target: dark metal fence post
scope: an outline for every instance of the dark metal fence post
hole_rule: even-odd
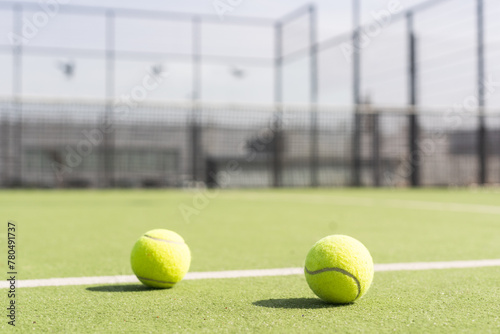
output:
[[[191,121],[190,130],[190,137],[191,149],[192,157],[191,155],[192,163],[192,181],[200,181],[200,172],[199,174],[200,168],[201,158],[200,145],[201,137],[200,139],[201,133],[201,129],[199,124],[198,115],[199,111],[196,105],[193,108],[193,113]]]
[[[409,86],[409,103],[410,107],[409,118],[409,157],[411,169],[410,178],[410,183],[412,187],[416,187],[420,186],[420,153],[418,148],[419,132],[418,120],[415,107],[417,103],[417,76],[416,53],[416,40],[413,21],[413,13],[408,11],[407,16],[408,35],[409,45],[409,78],[408,82]]]
[[[353,0],[353,24],[354,26],[353,41],[353,102],[355,106],[353,126],[352,151],[352,185],[357,187],[361,185],[361,120],[362,116],[360,111],[361,99],[361,94],[360,90],[361,86],[361,53],[360,36],[361,32],[360,19],[360,0]]]
[[[114,187],[115,151],[115,138],[116,124],[114,124],[114,109],[113,100],[115,96],[115,13],[111,10],[107,10],[106,15],[106,76],[105,80],[106,84],[106,107],[104,119],[105,123],[105,127],[110,130],[104,132],[104,148],[103,152],[104,166],[104,182],[101,186],[108,187]]]
[[[380,140],[379,117],[379,113],[376,111],[372,111],[374,112],[370,115],[372,126],[372,160],[373,182],[374,186],[379,187],[381,186],[380,167]]]
[[[273,180],[273,187],[282,187],[283,153],[282,115],[283,111],[282,90],[282,67],[283,63],[282,52],[282,23],[277,23],[275,27],[275,97],[276,111],[273,122],[273,131],[274,135],[273,140],[272,158]]]
[[[9,159],[8,155],[9,153],[9,121],[7,113],[3,110],[0,110],[0,141],[1,147],[0,166],[1,174],[0,183],[0,187],[7,187],[8,185],[9,173],[8,175]]]
[[[317,37],[317,14],[315,6],[311,5],[309,8],[310,22],[310,102],[311,106],[310,115],[310,162],[310,176],[311,180],[310,183],[311,187],[318,187],[319,152],[318,151],[318,116],[317,112],[318,94],[318,70]]]
[[[276,114],[273,121],[274,135],[272,144],[273,160],[273,187],[283,187],[283,164],[284,138],[282,126],[282,112],[280,109]]]
[[[196,182],[202,180],[202,175],[199,174],[203,163],[201,149],[201,111],[198,103],[201,97],[201,18],[195,17],[192,22],[192,39],[193,75],[192,88],[193,86],[192,99],[192,109],[190,122],[190,133],[191,155],[192,180]]]
[[[479,171],[478,180],[479,184],[483,185],[487,183],[488,175],[487,165],[488,163],[488,150],[487,131],[485,119],[485,89],[484,84],[485,80],[484,43],[484,0],[477,0],[477,73],[478,107],[478,157]]]
[[[14,5],[13,10],[13,30],[20,39],[13,44],[12,53],[13,51],[13,60],[12,83],[13,95],[16,100],[20,99],[22,94],[22,63],[23,41],[20,37],[23,33],[22,31],[23,13],[23,9],[22,5]]]
[[[13,103],[13,107],[11,111],[13,122],[11,135],[13,144],[13,161],[9,166],[11,168],[11,178],[9,182],[11,186],[21,186],[23,177],[23,157],[24,153],[23,146],[23,105],[22,101],[23,71],[22,67],[23,57],[23,42],[21,38],[20,40],[13,44],[13,69],[12,74]],[[15,5],[13,8],[13,30],[17,36],[22,36],[23,9],[22,5]]]

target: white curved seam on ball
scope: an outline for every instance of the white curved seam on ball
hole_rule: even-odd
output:
[[[166,284],[172,284],[172,285],[176,284],[175,282],[171,282],[163,281],[147,278],[142,277],[138,276],[136,277],[141,280],[145,280],[159,283]]]
[[[314,271],[309,271],[305,266],[305,271],[310,275],[314,275],[319,274],[325,272],[329,272],[331,271],[338,272],[347,276],[353,279],[357,285],[358,291],[358,293],[354,300],[355,300],[360,296],[361,292],[361,288],[359,280],[352,274],[349,272],[343,269],[339,268],[325,268]]]
[[[186,243],[174,241],[163,239],[158,238],[149,236],[150,235],[144,235],[144,237],[150,238],[150,239],[163,242],[176,244],[183,245]]]

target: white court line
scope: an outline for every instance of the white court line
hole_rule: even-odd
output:
[[[474,213],[487,214],[500,215],[500,206],[484,205],[478,204],[456,203],[431,202],[425,201],[402,200],[382,200],[383,205],[394,208],[414,209],[419,210],[447,211],[450,212]]]
[[[257,200],[269,200],[281,202],[291,202],[317,204],[327,204],[344,206],[365,207],[386,207],[396,209],[425,210],[431,211],[450,212],[464,213],[487,214],[500,215],[500,206],[476,204],[464,203],[442,202],[421,201],[415,200],[387,199],[380,198],[380,199],[361,197],[337,196],[323,196],[311,195],[307,196],[283,195],[277,197],[266,194],[260,194],[259,197],[250,196],[246,196],[246,199]],[[237,199],[241,197],[233,197]]]
[[[17,288],[52,286],[85,285],[106,284],[140,283],[134,275],[124,275],[122,276],[77,277],[67,278],[60,278],[21,280],[17,281]],[[375,272],[398,271],[423,270],[441,269],[462,268],[495,267],[500,265],[500,259],[493,259],[489,260],[456,261],[444,262],[423,262],[403,263],[381,264],[375,264]],[[303,274],[304,268],[280,268],[278,269],[238,270],[229,271],[207,272],[192,272],[187,274],[184,280],[217,279],[252,277],[279,276],[299,275]],[[0,282],[0,288],[9,288],[9,283],[7,280]]]

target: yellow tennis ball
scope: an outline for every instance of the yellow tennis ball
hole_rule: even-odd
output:
[[[172,231],[161,229],[156,229],[147,232],[137,240],[132,250],[131,257],[131,264],[133,272],[142,283],[148,286],[159,288],[172,288],[177,282],[181,281],[189,269],[191,258],[190,251],[188,247],[181,236]]]
[[[307,256],[305,266],[305,276],[308,284],[311,289],[318,297],[327,302],[341,304],[353,302],[365,294],[369,288],[373,279],[374,272],[373,261],[368,249],[359,241],[351,237],[343,235],[331,235],[320,240],[314,244]]]

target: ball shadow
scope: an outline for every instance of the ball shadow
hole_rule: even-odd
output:
[[[352,305],[352,303],[344,304],[332,304],[325,302],[320,299],[316,298],[289,298],[285,299],[269,299],[256,301],[251,304],[262,307],[274,308],[291,309],[315,309],[328,308],[347,307]]]
[[[166,290],[164,289],[160,289],[144,286],[146,285],[138,284],[121,284],[119,285],[107,285],[87,287],[86,290],[94,292],[138,292],[158,290]]]

